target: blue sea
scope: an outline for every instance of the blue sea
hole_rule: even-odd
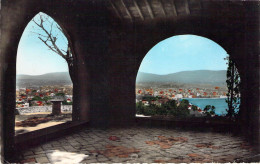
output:
[[[201,108],[202,110],[204,109],[206,105],[211,105],[215,106],[216,110],[215,108],[215,113],[218,115],[222,115],[227,113],[226,110],[227,108],[228,110],[228,105],[225,101],[225,98],[184,98],[186,99],[192,104],[197,106]]]

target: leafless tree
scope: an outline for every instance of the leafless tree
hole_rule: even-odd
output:
[[[65,31],[55,22],[49,16],[42,13],[39,13],[39,17],[35,18],[32,20],[38,29],[39,30],[34,29],[33,33],[39,36],[37,37],[52,51],[63,58],[67,62],[68,66],[69,72],[72,82],[74,81],[74,76],[73,72],[74,66],[75,65],[74,58],[72,52],[71,45],[67,38],[66,37]],[[57,43],[58,39],[63,40],[63,44],[67,44],[66,48],[68,49],[66,50],[62,49],[62,47]]]

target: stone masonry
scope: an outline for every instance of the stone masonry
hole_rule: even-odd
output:
[[[152,128],[132,127],[134,128],[120,129],[109,129],[105,130],[93,129],[84,129],[76,133],[69,135],[63,137],[26,150],[16,157],[17,162],[26,163],[26,162],[39,163],[96,163],[127,162],[135,163],[144,162],[172,162],[176,163],[183,162],[187,163],[192,162],[201,162],[205,163],[212,162],[248,162],[255,161],[257,154],[255,154],[251,147],[241,138],[228,133],[203,132],[187,131],[183,131],[174,129]]]
[[[19,113],[19,114],[23,115],[22,114],[32,113],[45,112],[51,112],[52,110],[52,106],[50,105],[48,106],[34,106],[26,108],[17,108],[17,109]],[[61,111],[64,112],[72,112],[72,105],[61,105]]]

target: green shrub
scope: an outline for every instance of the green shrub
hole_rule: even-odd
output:
[[[155,109],[156,113],[156,115],[167,115],[168,111],[168,109],[164,106],[159,107],[158,105]]]
[[[32,101],[42,101],[42,98],[40,96],[36,96],[32,98]]]
[[[46,96],[43,98],[41,99],[44,100],[46,102],[52,99],[50,96]]]
[[[204,109],[205,114],[208,116],[215,115],[215,106],[210,105],[206,105]]]
[[[177,108],[181,110],[187,110],[189,105],[189,101],[185,99],[183,99],[180,103],[178,107]]]
[[[174,100],[170,100],[163,105],[168,109],[176,109],[177,107],[176,101]]]
[[[175,100],[171,100],[165,103],[160,106],[158,106],[154,104],[150,104],[149,106],[145,106],[140,102],[136,103],[136,113],[138,114],[142,114],[148,116],[160,115],[163,116],[169,115],[177,117],[185,117],[189,116],[190,112],[191,111],[187,110],[189,105],[189,101],[187,100],[182,100],[178,108]]]
[[[194,111],[198,110],[197,109],[197,106],[193,105],[192,105],[191,109]]]
[[[64,98],[65,94],[66,93],[56,93],[55,96],[63,96]]]
[[[186,109],[182,110],[184,109],[173,109],[168,111],[168,115],[174,116],[177,117],[186,117],[190,115],[190,111]]]
[[[143,114],[146,116],[151,116],[156,115],[156,109],[147,107],[145,107],[144,110]]]
[[[138,102],[137,104],[136,102],[136,113],[139,114],[144,114],[144,104],[143,106],[142,102]]]

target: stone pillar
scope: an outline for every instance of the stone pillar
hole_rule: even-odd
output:
[[[259,55],[258,57],[259,51],[259,14],[259,10],[256,3],[252,3],[246,2],[245,4],[247,8],[245,16],[246,20],[245,21],[245,29],[246,33],[243,41],[244,47],[244,52],[242,52],[245,58],[244,59],[245,63],[243,84],[243,96],[241,101],[243,101],[243,113],[241,116],[243,123],[243,128],[248,140],[251,142],[255,149],[259,154],[260,150],[260,133],[259,104]]]
[[[90,99],[90,86],[91,86],[89,73],[89,69],[86,68],[87,63],[86,65],[84,58],[84,52],[85,52],[80,43],[81,40],[76,37],[77,38],[73,45],[75,52],[78,56],[77,55],[77,60],[74,66],[75,76],[74,75],[75,80],[73,83],[73,101],[72,116],[72,120],[75,121],[89,121],[90,102],[89,97]]]
[[[53,105],[52,106],[52,114],[55,115],[60,115],[61,113],[61,101],[52,101]]]
[[[2,131],[3,127],[3,101],[2,102],[3,98],[2,96],[3,88],[3,84],[2,80],[0,80],[0,163],[3,163],[3,154],[4,156],[3,149],[3,141],[2,139],[3,135]],[[0,61],[0,79],[4,79],[3,78],[3,67],[4,61],[3,63],[3,59],[1,56]],[[0,30],[0,41],[1,39],[1,28]],[[0,54],[2,54],[1,47],[0,49]],[[0,12],[1,10],[1,4],[0,5]],[[1,20],[1,16],[0,14],[0,20]],[[0,25],[2,28],[1,23],[0,24]],[[2,22],[3,21],[0,21],[1,22]],[[0,2],[1,3],[1,0]]]
[[[135,49],[134,45],[130,43],[134,43],[133,35],[127,36],[128,32],[120,31],[122,38],[117,39],[119,40],[114,39],[112,44],[110,42],[109,66],[108,74],[109,82],[109,103],[110,111],[109,109],[110,114],[109,121],[111,126],[130,126],[134,124],[135,118],[135,82],[136,76]],[[118,30],[117,29],[113,35],[117,35]],[[129,39],[122,39],[127,38]]]

